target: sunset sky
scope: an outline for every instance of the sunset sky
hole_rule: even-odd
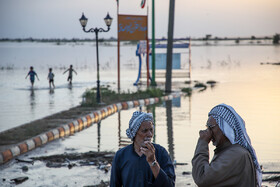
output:
[[[105,24],[103,20],[108,11],[114,19],[109,33],[100,33],[101,38],[117,37],[117,5],[116,0],[47,0],[0,0],[0,38],[25,38],[29,37],[36,38],[90,38],[95,36],[83,32],[79,21],[83,11],[88,20],[87,28],[96,27],[106,28]],[[175,18],[174,37],[202,37],[208,34],[219,37],[232,37],[271,36],[280,32],[280,0],[192,0],[175,0]],[[156,30],[156,38],[167,37],[169,6],[169,0],[155,0]],[[149,12],[151,12],[151,0],[147,0],[145,8],[141,9],[141,0],[119,0],[120,14],[124,14],[143,15],[147,14],[147,5],[149,5]],[[150,26],[149,31],[152,31]]]

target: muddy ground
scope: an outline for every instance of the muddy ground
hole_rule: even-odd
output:
[[[34,173],[41,173],[40,176],[43,175],[50,177],[56,173],[57,174],[59,169],[63,171],[60,175],[62,176],[60,180],[64,180],[67,186],[85,186],[89,187],[98,186],[98,187],[109,186],[109,182],[111,170],[112,163],[115,153],[113,152],[98,152],[91,151],[83,153],[69,153],[57,154],[45,156],[31,157],[31,155],[27,156],[23,156],[14,160],[9,166],[2,168],[6,175],[2,175],[0,179],[0,186],[18,185],[19,184],[25,185],[36,184],[41,185],[42,183],[47,186],[51,185],[56,182],[46,180],[38,181],[39,176],[34,176]],[[194,186],[191,175],[190,169],[190,165],[187,163],[175,163],[175,170],[177,178],[176,183],[180,186]],[[79,175],[79,178],[72,179],[65,176],[71,171],[75,173],[75,174]],[[90,174],[92,177],[88,177],[85,173],[89,170],[90,171],[95,171],[96,174]],[[102,177],[93,177],[99,174]],[[81,182],[85,180],[88,182],[83,183]],[[85,172],[80,173],[83,169]],[[80,185],[73,185],[73,183],[78,184]],[[93,185],[89,183],[95,183]],[[56,180],[54,176],[54,181]]]
[[[83,153],[71,153],[57,154],[46,156],[30,157],[32,156],[23,157],[15,159],[15,160],[11,167],[6,171],[9,174],[1,176],[0,180],[0,185],[7,186],[11,185],[12,186],[20,184],[25,185],[34,184],[38,183],[39,178],[37,180],[33,173],[38,173],[43,172],[43,175],[49,175],[42,171],[44,170],[52,173],[56,170],[64,168],[64,173],[71,170],[76,174],[74,175],[79,175],[79,178],[71,179],[66,174],[61,174],[63,177],[59,180],[64,180],[67,185],[65,186],[74,186],[95,187],[102,187],[109,186],[109,181],[111,169],[112,162],[114,157],[115,152],[98,152],[90,151]],[[174,163],[176,176],[176,186],[195,186],[195,185],[192,179],[191,170],[191,163]],[[280,180],[280,172],[274,172],[272,173],[264,172],[263,181],[263,187],[268,186],[268,187],[277,186],[277,184]],[[87,171],[86,167],[87,168],[95,168],[95,170],[91,169],[89,170],[90,172],[94,171],[99,175],[103,175],[103,177],[97,177],[92,173],[89,175],[93,177],[85,176],[85,173],[80,173],[82,169]],[[44,184],[48,186],[56,182],[43,181]],[[80,183],[86,179],[86,184],[82,184]],[[73,180],[76,183],[73,185]],[[95,184],[89,184],[93,182]],[[16,171],[16,174],[13,173]],[[5,171],[5,169],[1,171]],[[50,173],[50,177],[52,176]]]

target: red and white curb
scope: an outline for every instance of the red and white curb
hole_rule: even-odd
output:
[[[174,93],[167,96],[164,96],[160,98],[152,98],[144,99],[122,102],[115,104],[110,105],[93,112],[83,117],[73,121],[70,123],[62,125],[59,127],[42,134],[27,140],[19,144],[4,151],[0,155],[0,164],[4,164],[15,157],[32,150],[36,148],[54,140],[72,135],[85,129],[105,118],[121,110],[124,110],[140,106],[144,106],[158,103],[160,100],[164,101],[168,100],[172,100],[173,98],[180,97],[182,93]]]

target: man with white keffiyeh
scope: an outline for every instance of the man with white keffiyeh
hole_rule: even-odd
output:
[[[214,186],[216,187],[221,186],[246,187],[260,187],[262,182],[262,175],[260,166],[258,162],[256,154],[246,130],[244,121],[231,106],[225,104],[221,104],[214,107],[208,114],[207,129],[199,132],[200,135],[192,162],[193,167],[192,172],[193,178],[196,184],[200,187],[205,186],[209,187]],[[209,164],[209,150],[208,145],[211,140],[216,147],[213,158]]]
[[[175,173],[173,164],[171,159],[164,147],[157,144],[151,143],[154,133],[154,122],[152,114],[139,111],[133,112],[133,114],[129,122],[129,127],[126,131],[127,136],[134,142],[116,152],[112,165],[110,183],[110,187],[122,186],[125,187],[144,187],[148,186],[163,187],[171,187],[175,186]]]

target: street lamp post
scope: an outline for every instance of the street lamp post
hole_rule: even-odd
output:
[[[108,32],[110,29],[111,24],[113,19],[110,16],[108,12],[107,15],[104,19],[105,22],[107,26],[107,30],[105,30],[102,28],[90,28],[90,29],[86,31],[85,27],[86,27],[88,19],[84,16],[84,13],[83,13],[81,18],[79,19],[82,27],[83,27],[83,31],[87,33],[92,32],[94,32],[96,35],[96,47],[97,65],[97,94],[96,99],[97,103],[101,103],[100,85],[99,67],[99,60],[98,43],[98,32]]]

